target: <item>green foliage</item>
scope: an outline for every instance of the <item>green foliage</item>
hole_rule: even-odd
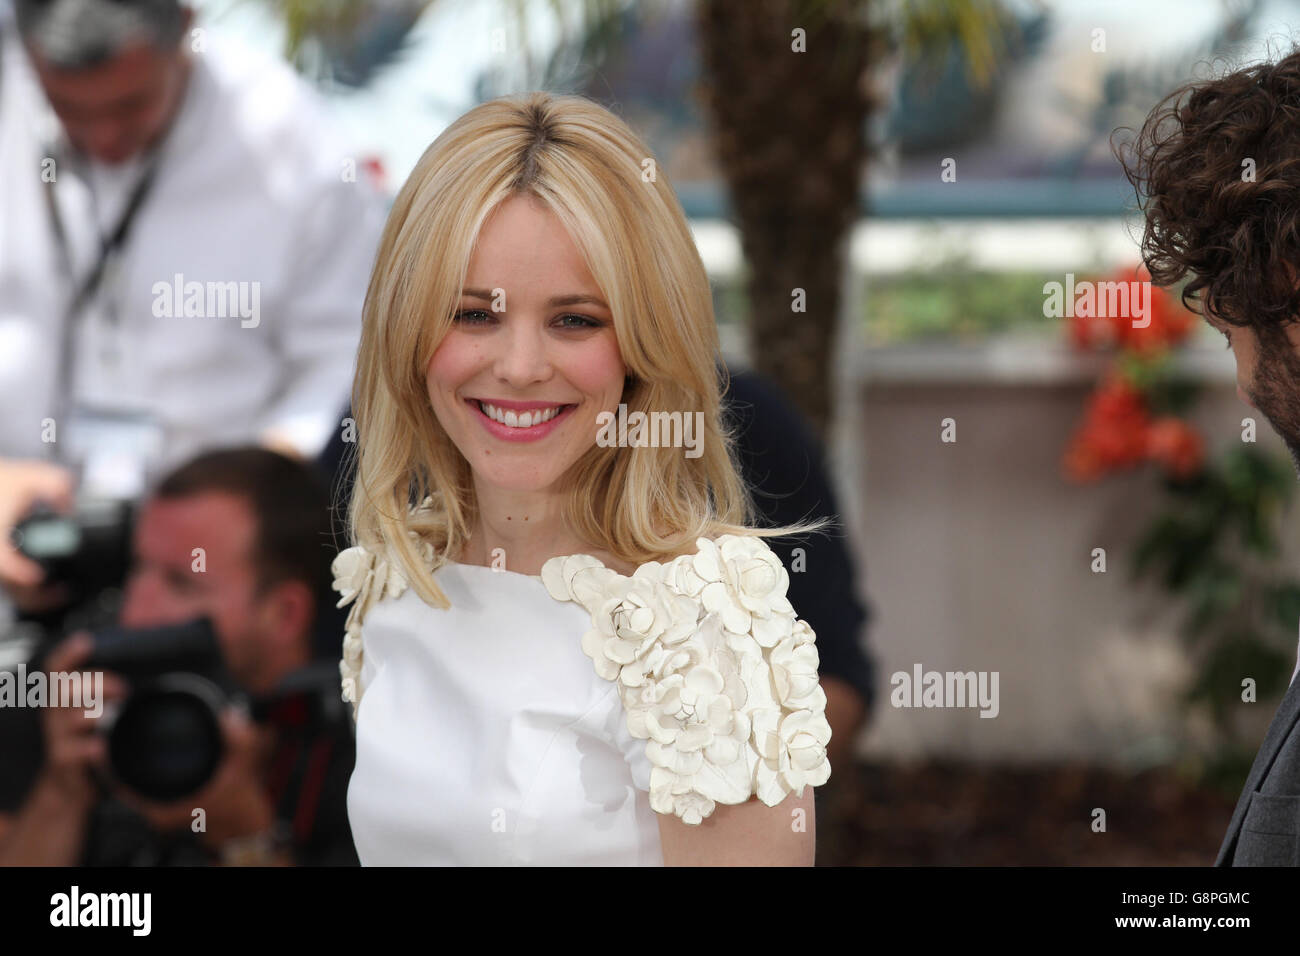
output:
[[[1266,700],[1279,695],[1285,689],[1290,672],[1289,655],[1264,641],[1253,630],[1243,629],[1226,631],[1224,638],[1206,652],[1199,672],[1188,693],[1189,702],[1207,705],[1219,726],[1228,724],[1236,707],[1241,703],[1242,681],[1245,677],[1254,677],[1258,699]]]
[[[1183,417],[1189,413],[1202,392],[1201,384],[1193,380],[1174,377],[1167,373],[1172,360],[1172,353],[1165,353],[1159,357],[1143,362],[1139,360],[1133,363],[1142,366],[1141,370],[1135,369],[1133,373],[1140,378],[1152,374],[1152,379],[1145,389],[1145,398],[1149,409],[1154,417],[1174,416]],[[1121,361],[1128,359],[1127,354]]]
[[[1054,277],[1038,272],[996,272],[973,270],[958,265],[935,270],[914,270],[871,280],[865,295],[865,318],[869,341],[879,345],[946,339],[976,339],[1007,330],[1049,326],[1058,334],[1062,319],[1043,317],[1044,285]]]
[[[1253,746],[1226,746],[1209,758],[1200,769],[1199,777],[1206,785],[1214,788],[1231,797],[1236,797],[1240,792],[1243,780],[1247,777],[1255,756],[1257,748]]]
[[[1243,679],[1254,678],[1259,703],[1281,694],[1287,686],[1300,616],[1300,581],[1276,572],[1279,542],[1275,531],[1293,492],[1294,476],[1286,463],[1248,447],[1235,448],[1191,479],[1167,482],[1171,507],[1152,521],[1140,539],[1132,558],[1135,576],[1153,576],[1188,608],[1182,631],[1197,660],[1197,675],[1187,693],[1187,704],[1207,710],[1219,735],[1219,748],[1202,770],[1207,780],[1241,780],[1234,719],[1240,712]]]
[[[980,87],[990,84],[1005,56],[1009,38],[1017,28],[1016,21],[998,0],[910,0],[901,5],[898,27],[901,34],[901,47],[906,55],[919,58],[923,62],[934,59],[935,53],[955,41],[963,51],[969,75]]]

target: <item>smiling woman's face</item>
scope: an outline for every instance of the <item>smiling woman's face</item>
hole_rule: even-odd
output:
[[[513,195],[501,203],[486,219],[471,257],[454,324],[434,354],[427,370],[427,388],[435,415],[483,485],[513,491],[547,490],[596,442],[598,413],[618,410],[625,375],[611,313],[572,240],[556,215],[531,196]]]

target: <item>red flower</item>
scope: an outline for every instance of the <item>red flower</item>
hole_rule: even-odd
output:
[[[1090,398],[1083,422],[1071,440],[1066,452],[1064,466],[1071,478],[1083,481],[1093,480],[1110,470],[1133,466],[1147,457],[1147,430],[1150,420],[1142,394],[1123,378],[1116,376],[1105,381]]]
[[[1077,481],[1092,481],[1111,471],[1131,467],[1145,461],[1155,461],[1172,476],[1182,478],[1191,476],[1203,467],[1205,457],[1204,440],[1186,421],[1172,417],[1151,418],[1141,393],[1121,377],[1112,377],[1103,383],[1089,400],[1084,420],[1072,437],[1064,455],[1063,464],[1066,475]]]
[[[1112,375],[1103,381],[1089,401],[1088,410],[1089,418],[1101,423],[1121,425],[1145,422],[1148,414],[1143,394],[1122,376]]]
[[[1185,421],[1167,416],[1153,421],[1141,390],[1113,371],[1089,398],[1083,421],[1072,437],[1064,455],[1063,466],[1068,476],[1079,481],[1092,481],[1110,471],[1130,467],[1145,461],[1156,461],[1173,477],[1189,477],[1204,465],[1204,442]],[[1068,333],[1076,346],[1087,348],[1110,343],[1145,359],[1183,341],[1195,326],[1195,316],[1167,291],[1149,284],[1149,275],[1143,265],[1135,269],[1122,269],[1092,286],[1094,312],[1106,313],[1102,318],[1072,316]],[[1100,283],[1124,283],[1120,289]],[[1140,313],[1139,326],[1132,324]]]
[[[1094,281],[1094,312],[1108,313],[1099,317],[1083,317],[1073,314],[1070,320],[1069,335],[1073,346],[1085,349],[1101,346],[1117,345],[1148,356],[1179,343],[1187,338],[1195,324],[1195,318],[1173,295],[1161,288],[1150,284],[1150,277],[1144,265],[1134,268],[1128,267]],[[1102,283],[1124,283],[1122,295],[1114,296],[1102,290],[1111,288]]]
[[[1150,286],[1150,314],[1142,319],[1148,323],[1142,327],[1135,327],[1131,316],[1117,319],[1116,336],[1121,346],[1147,355],[1178,344],[1188,337],[1194,325],[1194,317],[1175,296],[1160,287]],[[1140,267],[1135,274],[1136,280],[1143,283],[1150,283],[1149,274],[1144,267]],[[1112,281],[1125,281],[1121,276]],[[1130,306],[1130,312],[1137,311]]]
[[[1199,434],[1181,419],[1166,417],[1153,422],[1147,432],[1147,456],[1160,463],[1172,476],[1186,478],[1198,472],[1204,464],[1204,442]]]
[[[1068,331],[1071,343],[1075,348],[1084,351],[1113,344],[1114,339],[1113,328],[1107,320],[1089,316],[1081,316],[1072,311],[1068,319]]]

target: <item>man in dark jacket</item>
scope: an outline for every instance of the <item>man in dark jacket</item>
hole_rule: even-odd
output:
[[[1300,209],[1295,200],[1300,184],[1300,51],[1277,62],[1260,64],[1213,80],[1189,84],[1171,94],[1153,110],[1132,147],[1121,156],[1147,216],[1142,251],[1153,281],[1165,286],[1190,276],[1184,297],[1197,303],[1208,323],[1225,336],[1235,355],[1239,397],[1263,415],[1282,438],[1300,470],[1300,276]],[[1300,684],[1294,675],[1254,761],[1216,861],[1216,865],[1300,865]]]

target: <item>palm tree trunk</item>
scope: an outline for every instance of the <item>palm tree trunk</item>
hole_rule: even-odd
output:
[[[863,2],[831,0],[814,16],[800,0],[698,0],[697,12],[704,80],[702,95],[712,122],[715,147],[747,263],[753,366],[783,387],[823,438],[831,418],[831,364],[848,232],[858,215],[858,198],[867,151],[866,119],[874,105],[866,80],[867,68],[883,47],[881,35],[865,23]],[[806,31],[805,52],[794,52],[796,27]],[[801,288],[806,311],[793,311]]]

